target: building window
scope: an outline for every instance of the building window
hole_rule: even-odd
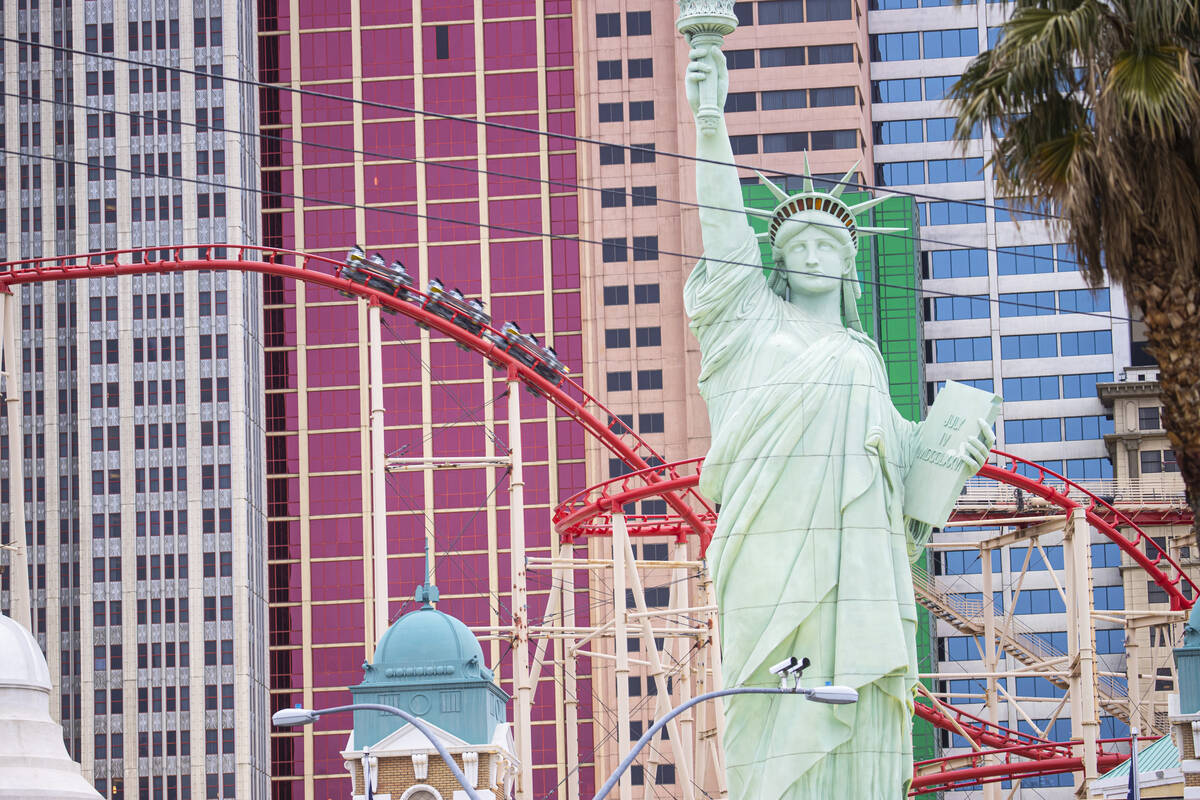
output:
[[[626,194],[623,188],[609,188],[600,190],[601,198],[601,208],[622,207],[626,206]]]
[[[792,132],[788,133],[776,133],[762,134],[763,153],[794,152],[805,151],[808,147],[808,134],[804,132]]]
[[[851,0],[807,0],[807,22],[813,22],[843,20],[848,20],[852,18]]]
[[[649,413],[647,414],[639,414],[638,421],[638,428],[641,433],[647,434],[664,432],[665,428],[665,421],[664,414],[660,413]]]
[[[853,149],[858,147],[858,132],[855,128],[846,130],[814,131],[811,135],[811,150]]]
[[[1000,317],[1022,317],[1054,314],[1056,310],[1054,292],[1050,291],[1038,292],[999,293],[998,313]]]
[[[650,304],[660,302],[660,288],[658,284],[640,284],[634,286],[634,300],[635,304]]]
[[[653,143],[635,144],[630,147],[630,164],[643,163],[654,163],[656,158],[656,145]]]
[[[603,289],[603,302],[605,306],[616,305],[627,305],[629,302],[629,290],[627,286],[605,286]]]
[[[658,236],[635,236],[633,239],[633,261],[640,261],[655,260],[659,255]]]
[[[651,369],[649,370],[638,370],[638,390],[659,390],[663,388],[662,370]]]
[[[755,49],[744,49],[742,50],[733,50],[725,52],[727,69],[731,70],[742,69],[754,69],[756,65]]]
[[[1006,444],[1023,443],[1057,442],[1062,440],[1062,433],[1061,422],[1059,418],[1033,418],[1035,419],[1004,420],[1004,432]]]
[[[449,45],[448,26],[444,25],[437,25],[435,28],[435,56],[437,60],[447,60],[450,58]]]
[[[642,58],[638,59],[628,59],[629,79],[648,78],[653,77],[653,63],[652,58]]]
[[[793,89],[789,90],[762,91],[762,110],[767,111],[772,110],[799,109],[807,107],[807,92],[803,89]]]
[[[613,263],[626,261],[628,259],[627,248],[627,240],[623,237],[609,237],[602,240],[602,260],[606,263]]]
[[[939,250],[927,251],[924,255],[931,278],[979,277],[988,275],[988,264],[987,251],[983,249],[956,249],[954,250]]]
[[[972,28],[929,31],[923,32],[924,46],[924,59],[974,56],[979,52],[977,29]],[[902,34],[906,36],[911,34]]]
[[[916,143],[923,142],[923,133],[922,120],[918,119],[898,120],[874,123],[873,129],[874,143],[880,145]]]
[[[932,340],[934,360],[937,363],[944,363],[970,361],[983,361],[990,360],[992,356],[991,337],[965,337],[960,338]]]
[[[825,107],[852,106],[857,103],[857,90],[852,86],[840,87],[819,88],[810,90],[809,97],[811,107]]]
[[[626,12],[627,36],[636,36],[651,35],[652,31],[651,22],[651,13],[648,11]]]
[[[652,206],[657,204],[657,186],[633,186],[631,192],[633,206]]]
[[[904,78],[872,81],[872,101],[878,103],[913,102],[922,100],[921,87],[921,80],[917,78]]]
[[[607,165],[624,164],[625,160],[624,156],[625,152],[623,147],[616,145],[600,145],[599,150],[599,160],[601,165]]]
[[[598,107],[598,120],[600,123],[621,122],[624,118],[623,105],[617,101],[616,103],[600,103]]]
[[[752,134],[746,135],[731,135],[729,138],[733,154],[736,155],[757,154],[759,152],[758,147],[757,135]]]
[[[876,164],[876,183],[885,186],[891,186],[915,184],[921,184],[925,182],[924,173],[925,162],[921,161],[903,161],[899,162],[886,162]]]
[[[636,330],[636,343],[638,347],[644,347],[661,346],[661,329],[656,326],[651,327],[638,327]]]
[[[1002,382],[1002,391],[1006,402],[1013,402],[1055,399],[1059,399],[1059,381],[1058,376],[1034,376],[1018,378],[1004,378]]]
[[[795,66],[800,66],[806,64],[805,48],[800,46],[792,46],[788,47],[764,48],[759,52],[759,65],[763,68]]]
[[[632,391],[632,373],[629,371],[615,371],[613,372],[608,372],[606,378],[606,387],[608,392],[628,391]]]
[[[807,47],[808,63],[814,65],[840,63],[850,63],[854,61],[854,46],[850,44],[841,44],[837,45],[819,45]]]
[[[621,20],[619,11],[611,13],[600,13],[596,14],[596,34],[598,38],[608,38],[621,36]]]
[[[1110,330],[1100,330],[1098,331],[1085,331],[1061,334],[1061,356],[1108,354],[1112,354],[1112,335]]]
[[[984,295],[975,295],[971,296],[937,297],[932,299],[933,312],[932,319],[939,321],[965,319],[987,319],[990,315],[990,306],[988,297]],[[1005,392],[1005,400],[1020,399],[1011,397]]]
[[[928,165],[928,183],[941,183],[974,181],[983,179],[983,158],[955,158],[951,159],[929,160]]]
[[[1160,407],[1152,406],[1150,407],[1140,407],[1138,410],[1138,426],[1139,430],[1157,430],[1161,429],[1160,414]]]
[[[622,328],[620,329],[606,329],[605,334],[605,347],[610,349],[629,348],[631,340],[629,328]]]
[[[1029,334],[1023,335],[1001,336],[1001,359],[1049,358],[1057,356],[1057,337],[1053,334]]]
[[[802,0],[764,0],[758,3],[758,24],[763,25],[799,23],[804,22],[803,4]]]
[[[654,105],[653,101],[648,100],[646,101],[630,101],[629,105],[630,121],[645,121],[654,119]]]
[[[622,62],[618,59],[616,60],[603,60],[598,62],[597,73],[598,80],[619,80],[623,77],[622,72]]]
[[[919,34],[915,32],[898,32],[897,33],[871,34],[870,39],[871,60],[878,62],[908,60],[916,60],[920,58],[920,49]]]
[[[738,21],[739,26],[750,26],[754,25],[754,3],[750,2],[738,2],[734,4],[734,14]]]
[[[749,92],[732,92],[727,95],[724,110],[727,113],[752,112],[757,110],[757,96],[756,92],[751,91]],[[766,106],[764,101],[764,110],[766,110]]]

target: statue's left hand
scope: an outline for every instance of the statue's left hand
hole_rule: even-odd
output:
[[[958,455],[970,469],[972,474],[978,472],[986,462],[996,438],[990,424],[985,419],[979,418],[977,422],[979,430],[977,436],[964,442],[960,448]]]

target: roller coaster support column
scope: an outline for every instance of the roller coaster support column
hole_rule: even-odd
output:
[[[520,765],[520,772],[516,795],[517,800],[533,800],[533,774],[531,734],[531,713],[533,690],[529,659],[529,629],[526,572],[524,491],[520,405],[521,383],[515,370],[510,369],[507,378],[508,437],[511,458],[510,487],[510,542],[511,602],[513,630],[513,652],[514,738]]]
[[[578,712],[577,659],[573,653],[573,640],[565,640],[558,644],[563,673],[565,746],[567,775],[566,790],[566,800],[580,800],[581,792],[578,766],[580,762],[578,728]],[[557,582],[561,595],[560,602],[562,625],[572,628],[576,627],[575,590],[575,570],[569,566],[558,570],[559,578]],[[558,554],[559,560],[566,561],[574,557],[574,545],[560,540]]]
[[[719,613],[715,610],[713,584],[707,564],[701,570],[697,592],[697,606],[712,608],[706,613],[707,623],[707,636],[699,650],[701,658],[697,672],[696,696],[725,688],[720,658]],[[711,775],[718,790],[717,797],[727,793],[722,745],[724,738],[724,720],[723,701],[718,699],[710,703],[702,719],[707,721],[701,728],[696,757],[697,784],[704,786]]]
[[[24,499],[23,398],[23,367],[18,357],[20,332],[19,315],[19,298],[5,287],[0,292],[0,352],[3,358],[8,426],[9,501],[10,513],[9,525],[10,603],[9,616],[32,631],[31,600],[29,580]]]
[[[1143,731],[1152,730],[1150,726],[1144,725],[1141,713],[1142,699],[1140,665],[1137,631],[1135,627],[1129,623],[1132,621],[1127,618],[1125,628],[1126,678],[1129,707],[1129,724],[1131,728]],[[1153,712],[1149,716],[1153,722]]]
[[[636,612],[641,624],[641,639],[650,664],[650,676],[657,690],[655,717],[661,718],[671,711],[671,697],[658,646],[655,640],[652,623],[653,618],[646,605],[645,594],[637,569],[631,543],[627,531],[624,515],[614,515],[613,534],[613,551],[622,550]],[[682,791],[683,800],[695,800],[695,787],[691,777],[690,760],[685,753],[686,744],[680,734],[679,722],[672,718],[667,727],[669,732],[671,749],[679,775],[678,785]],[[621,650],[622,639],[618,638],[615,645],[617,650]],[[627,609],[617,608],[617,615],[627,613]],[[646,776],[648,787],[650,776]]]
[[[382,360],[381,307],[377,302],[370,302],[368,310],[368,332],[369,344],[371,451],[371,488],[373,568],[374,637],[368,636],[368,641],[377,642],[389,625],[388,554],[385,446],[384,441],[384,410]]]
[[[1079,775],[1075,793],[1077,798],[1087,797],[1089,784],[1098,777],[1097,748],[1099,725],[1096,713],[1096,680],[1094,656],[1094,625],[1092,617],[1092,584],[1090,566],[1090,528],[1083,507],[1075,507],[1071,512],[1064,530],[1064,555],[1068,592],[1068,662],[1072,739],[1081,740],[1075,751],[1083,759],[1083,771]]]
[[[988,721],[995,725],[999,725],[998,711],[997,680],[995,676],[998,671],[997,643],[994,614],[987,613],[987,607],[994,597],[992,562],[993,550],[989,547],[983,547],[980,553],[982,564],[982,602],[984,607],[983,622],[984,631],[983,644],[983,656],[987,673],[985,695]],[[997,783],[988,783],[983,786],[983,800],[1001,800],[1001,785]]]
[[[612,515],[613,600],[614,604],[614,645],[617,706],[617,751],[623,757],[630,749],[629,661],[627,643],[627,625],[625,551],[623,540],[627,538],[627,528],[624,514],[617,507]],[[632,800],[632,788],[631,777],[627,771],[621,774],[618,786],[618,800]]]

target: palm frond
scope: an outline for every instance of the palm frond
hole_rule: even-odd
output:
[[[1124,51],[1116,55],[1103,90],[1107,99],[1120,105],[1123,112],[1136,124],[1143,128],[1151,135],[1161,138],[1180,127],[1190,124],[1200,107],[1200,98],[1189,63],[1189,54],[1182,48],[1171,44]]]

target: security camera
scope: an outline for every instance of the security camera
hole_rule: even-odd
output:
[[[798,658],[793,656],[781,662],[770,668],[771,673],[780,676],[780,689],[787,689],[787,678],[790,674],[793,679],[793,689],[799,688],[799,681],[803,672],[811,663],[807,657],[803,658]]]
[[[778,663],[770,668],[771,673],[782,677],[788,674],[800,664],[799,659],[795,655]]]

